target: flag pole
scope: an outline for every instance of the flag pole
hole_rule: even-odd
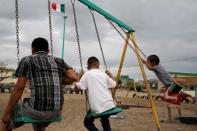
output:
[[[64,59],[64,51],[65,37],[65,27],[66,29],[65,25],[66,27],[66,22],[67,16],[65,16],[67,15],[63,16],[64,20],[64,28],[63,33],[62,46],[62,51],[61,58]]]

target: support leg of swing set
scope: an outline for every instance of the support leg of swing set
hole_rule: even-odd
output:
[[[139,54],[139,48],[138,50],[137,45],[134,33],[132,31],[131,36],[131,37],[133,41],[132,41],[134,45],[136,55],[137,55],[138,60],[141,70],[142,75],[144,80],[144,84],[147,91],[148,95],[152,110],[155,124],[158,130],[159,131],[160,131],[160,125],[158,116],[157,112],[156,107],[153,101],[152,96],[150,89],[148,85],[148,81],[145,73],[143,64]]]
[[[130,90],[130,89],[132,85],[130,84],[127,90],[123,103],[126,103],[127,101]]]
[[[129,40],[131,33],[132,32],[128,32],[127,35],[127,36],[123,50],[120,63],[117,75],[117,81],[121,80],[120,79],[120,75],[121,75],[122,68],[124,61],[126,53],[127,48],[128,46]],[[114,99],[116,94],[116,88],[112,94],[114,95],[112,95]]]
[[[136,88],[135,81],[132,82],[131,80],[131,83],[130,83],[125,96],[123,103],[126,103],[127,102],[129,93],[132,85],[133,85],[135,93],[136,92],[137,92]]]

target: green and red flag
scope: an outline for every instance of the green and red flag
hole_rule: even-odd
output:
[[[52,3],[51,8],[52,6],[52,9],[58,12],[65,13],[65,4],[62,4]]]

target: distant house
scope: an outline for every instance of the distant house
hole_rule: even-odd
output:
[[[120,77],[121,83],[121,87],[126,88],[128,87],[131,81],[134,81],[134,79],[132,79],[128,76],[130,75],[121,75]]]
[[[160,86],[159,83],[158,79],[149,79],[148,82],[150,88],[155,89],[156,89]],[[136,85],[138,85],[144,88],[144,80],[138,80],[140,81],[136,82]]]

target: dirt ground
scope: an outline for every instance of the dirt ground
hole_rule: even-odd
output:
[[[85,96],[83,95],[69,94],[65,94],[65,98],[63,114],[63,121],[59,123],[53,123],[48,126],[47,131],[86,131],[86,130],[83,125],[83,119],[86,111],[85,106]],[[110,118],[112,129],[112,131],[155,131],[157,130],[155,126],[150,108],[141,108],[131,107],[130,109],[126,109],[121,113],[119,114],[126,116],[126,119],[116,119]],[[167,112],[166,103],[157,101],[155,103],[157,107],[157,109],[161,123],[161,131],[197,131],[197,125],[189,125],[180,123],[179,121],[167,122]],[[10,95],[9,93],[0,93],[0,117],[1,117]],[[182,107],[182,111],[183,115],[187,115],[194,116],[195,105],[189,104],[183,104]],[[147,100],[144,100],[129,98],[127,104],[146,106],[150,106]],[[15,130],[16,131],[33,131],[31,125],[32,124],[26,124],[26,125]],[[99,120],[96,120],[95,122],[97,126],[101,131],[102,129]],[[173,117],[177,115],[177,111],[173,109]],[[25,93],[25,96],[29,94]]]

